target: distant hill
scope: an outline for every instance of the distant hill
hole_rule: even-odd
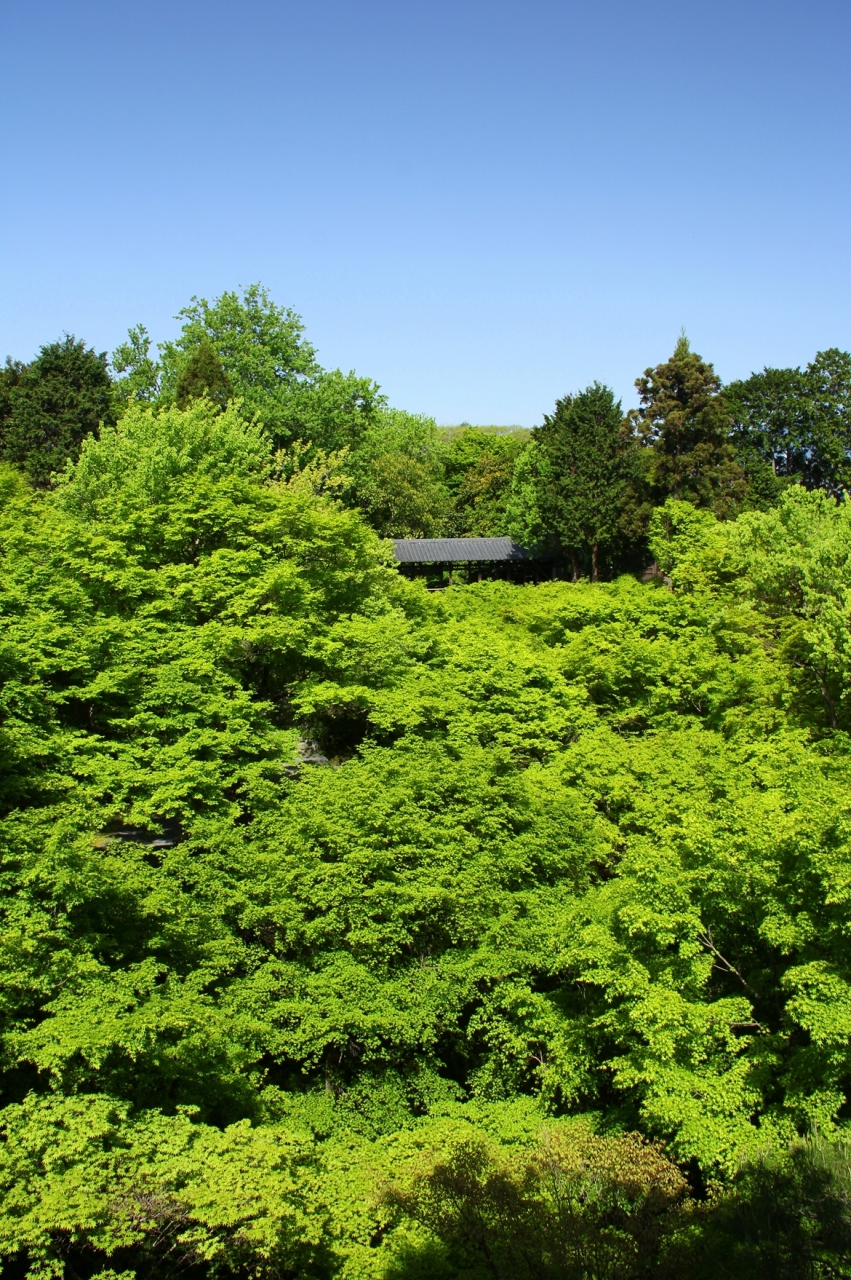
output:
[[[531,429],[518,425],[478,425],[464,422],[456,425],[441,425],[437,428],[450,439],[454,438],[466,430],[473,429],[489,434],[501,436],[511,435],[520,438],[527,438],[531,436]]]

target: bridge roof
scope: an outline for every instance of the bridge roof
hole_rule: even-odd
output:
[[[444,563],[520,561],[529,559],[529,554],[509,537],[461,537],[463,538],[405,539],[393,539],[394,553],[399,563]]]

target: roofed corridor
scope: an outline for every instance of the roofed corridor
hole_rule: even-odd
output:
[[[456,538],[414,538],[393,540],[394,555],[401,570],[406,570],[413,576],[426,576],[430,589],[438,589],[444,585],[452,585],[454,581],[471,581],[474,574],[480,582],[484,577],[510,578],[519,581],[536,580],[540,575],[541,557],[525,549],[508,537],[460,537]]]

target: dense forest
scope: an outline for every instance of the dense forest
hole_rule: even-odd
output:
[[[851,1084],[851,504],[851,356],[834,348],[799,369],[768,369],[726,387],[682,335],[670,358],[637,379],[639,407],[628,414],[602,383],[564,396],[533,431],[440,430],[431,419],[392,408],[371,379],[321,368],[298,319],[258,286],[184,309],[179,337],[154,351],[142,326],[109,358],[69,335],[0,374],[0,824],[2,828],[0,1249],[8,1275],[114,1280],[241,1275],[278,1280],[635,1280],[851,1276],[851,1152],[846,1138]],[[558,555],[558,576],[533,587],[493,579],[432,592],[397,572],[387,537],[504,533]]]

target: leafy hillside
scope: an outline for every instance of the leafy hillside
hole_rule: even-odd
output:
[[[11,467],[2,472],[0,615],[3,888],[1,1249],[14,1272],[100,1277],[229,1274],[325,1278],[718,1275],[835,1275],[849,1273],[848,1163],[842,1137],[849,1089],[851,837],[848,674],[851,508],[793,484],[773,507],[727,520],[673,500],[654,514],[650,545],[668,581],[473,585],[431,595],[399,575],[375,531],[324,489],[318,470],[286,470],[268,434],[229,407],[189,396],[184,407],[133,402],[114,426],[104,425],[54,487],[35,490]]]

